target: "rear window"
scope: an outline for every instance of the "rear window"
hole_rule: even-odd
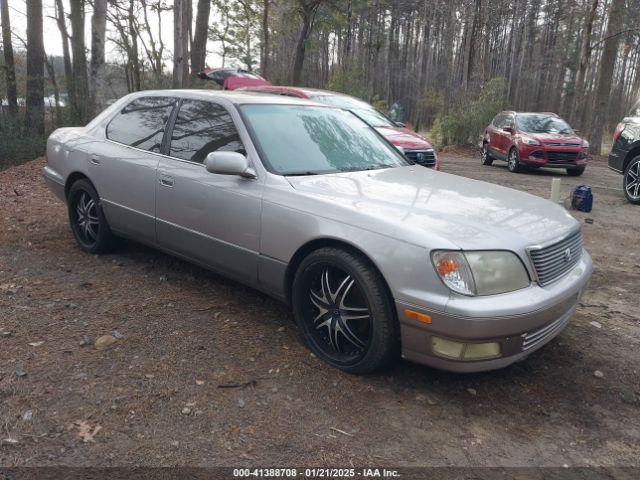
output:
[[[163,138],[167,122],[177,99],[169,97],[147,97],[134,100],[122,109],[111,121],[107,127],[106,134],[108,139],[130,146],[157,153],[161,151]]]
[[[363,101],[344,95],[320,95],[311,95],[311,100],[327,105],[344,109],[349,110],[355,114],[371,126],[376,127],[394,127],[395,125],[381,113],[376,110],[369,104]]]

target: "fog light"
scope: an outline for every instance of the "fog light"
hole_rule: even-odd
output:
[[[500,347],[499,343],[495,342],[485,343],[467,344],[464,352],[463,359],[468,360],[483,359],[496,357],[500,355]]]
[[[460,359],[465,345],[464,343],[457,342],[434,336],[432,338],[432,346],[433,352],[441,356],[457,359]]]
[[[478,360],[500,357],[500,344],[496,342],[480,343],[467,343],[457,342],[432,335],[431,340],[433,353],[439,356],[459,360]]]

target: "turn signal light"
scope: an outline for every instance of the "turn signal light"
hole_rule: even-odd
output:
[[[409,309],[405,309],[404,312],[405,317],[409,319],[421,322],[427,324],[431,324],[432,322],[432,318],[428,315],[417,312]]]

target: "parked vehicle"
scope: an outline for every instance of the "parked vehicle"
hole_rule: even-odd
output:
[[[618,124],[613,137],[613,145],[609,156],[608,163],[610,168],[618,172],[623,174],[623,191],[628,201],[634,204],[640,204],[640,102],[631,111],[629,116],[625,118]]]
[[[213,81],[222,87],[223,90],[233,90],[245,87],[260,85],[270,85],[272,84],[258,74],[243,69],[233,68],[207,68],[197,74],[200,79]]]
[[[371,105],[355,97],[331,91],[308,88],[302,88],[282,86],[262,85],[243,87],[239,90],[243,90],[309,99],[316,102],[348,110],[355,114],[376,130],[395,146],[401,149],[407,158],[413,162],[426,167],[440,170],[440,162],[434,149],[430,142],[403,124],[394,122]]]
[[[538,168],[542,167],[566,169],[567,174],[571,176],[580,176],[585,170],[588,158],[588,142],[578,136],[568,123],[553,113],[528,113],[509,111],[505,111],[498,114],[484,132],[481,151],[481,157],[483,165],[491,165],[495,159],[507,161],[508,169],[512,172],[519,172],[528,167]]]
[[[405,359],[444,369],[463,372],[501,368],[527,356],[551,340],[568,324],[592,269],[591,258],[583,248],[580,224],[561,207],[541,198],[495,185],[417,167],[351,112],[298,99],[227,91],[170,90],[137,92],[124,97],[83,128],[59,128],[48,138],[44,178],[53,192],[66,203],[72,232],[80,248],[92,254],[110,250],[117,235],[137,240],[229,276],[289,303],[302,336],[315,354],[333,366],[352,373],[370,372],[390,363],[401,353]]]

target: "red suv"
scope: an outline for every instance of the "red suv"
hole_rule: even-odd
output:
[[[506,161],[511,172],[520,172],[526,167],[534,167],[565,168],[569,176],[578,176],[582,174],[586,167],[588,156],[588,142],[577,136],[569,124],[554,113],[522,113],[511,111],[505,111],[498,114],[484,132],[482,147],[482,165],[491,165],[495,159]]]
[[[260,85],[239,88],[241,90],[265,93],[309,99],[313,101],[351,111],[376,130],[392,144],[402,150],[406,157],[415,163],[430,168],[440,170],[440,162],[432,145],[423,137],[408,128],[403,124],[394,122],[377,110],[371,105],[357,98],[348,95],[330,91],[308,88],[303,88],[283,86]]]

